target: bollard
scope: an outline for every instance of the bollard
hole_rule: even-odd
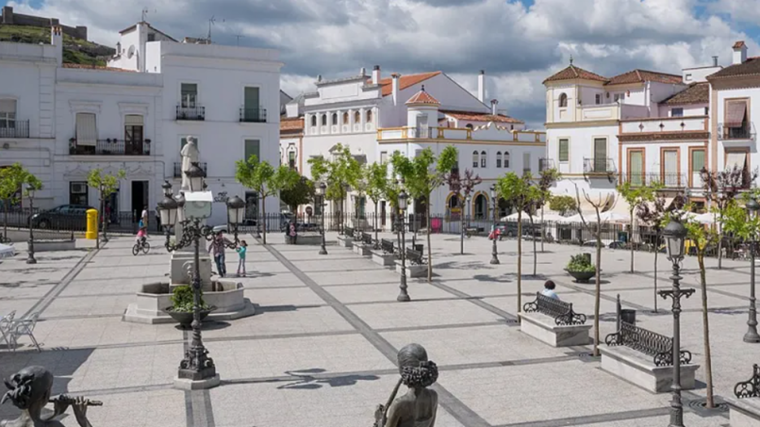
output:
[[[98,211],[94,209],[89,209],[86,211],[87,223],[87,227],[86,231],[85,238],[91,240],[96,240],[98,233]]]

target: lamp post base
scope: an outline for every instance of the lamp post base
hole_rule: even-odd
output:
[[[410,297],[407,293],[402,291],[403,292],[398,295],[397,300],[399,302],[407,302],[411,301]]]
[[[750,326],[748,331],[744,334],[743,341],[747,343],[760,343],[760,336],[757,331],[756,326]]]
[[[220,384],[220,377],[217,373],[213,376],[205,379],[195,380],[188,378],[182,378],[178,376],[174,378],[173,384],[175,389],[190,391],[193,390],[198,390],[214,388]]]
[[[327,255],[328,253],[325,247],[324,246],[322,247],[321,248],[319,252],[320,255]]]
[[[28,257],[26,260],[26,264],[36,264],[37,262],[37,261],[34,257],[34,255],[30,252]]]
[[[492,260],[491,258],[490,263],[492,265],[496,265],[500,264],[500,262],[499,260],[496,256],[492,256]]]

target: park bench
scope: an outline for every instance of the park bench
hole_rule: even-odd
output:
[[[345,227],[344,230],[344,235],[350,237],[350,238],[354,238],[355,236],[355,229],[352,227]]]
[[[381,239],[379,249],[374,249],[371,251],[372,257],[373,262],[382,266],[393,266],[396,256],[397,251],[395,250],[393,242],[390,240],[385,239]]]
[[[409,278],[426,277],[428,266],[425,258],[423,255],[422,251],[418,251],[410,248],[405,248],[406,268],[405,267],[406,276]],[[402,262],[398,258],[396,261],[396,269],[399,274],[402,274],[402,267],[401,269]]]
[[[729,407],[729,417],[731,426],[748,426],[755,427],[760,426],[760,366],[757,364],[753,364],[753,374],[749,380],[737,383],[734,388],[734,396],[724,398]]]
[[[617,331],[608,335],[605,339],[606,346],[600,347],[602,355],[602,369],[655,393],[669,392],[672,383],[673,365],[672,355],[673,345],[673,338],[639,327],[623,319],[621,315],[622,308],[618,294],[617,307]],[[692,354],[688,351],[683,349],[680,353],[681,375],[681,385],[684,390],[694,389],[695,385],[695,374],[699,366],[691,364]]]
[[[485,231],[483,227],[467,227],[464,229],[466,237],[470,238],[472,235],[476,235]]]
[[[363,231],[361,233],[361,240],[363,243],[364,244],[369,246],[373,244],[373,239],[371,234]]]
[[[406,258],[411,265],[426,265],[426,261],[421,251],[417,251],[406,247]]]
[[[521,319],[521,331],[541,341],[556,347],[563,347],[581,345],[587,345],[589,341],[589,332],[592,325],[586,325],[586,315],[574,312],[572,304],[553,298],[545,296],[541,292],[537,292],[536,299],[523,305],[523,311],[518,315]]]
[[[353,251],[362,256],[371,256],[372,244],[372,235],[363,231],[359,232],[355,232],[355,238],[353,244]]]
[[[338,244],[343,247],[348,248],[352,248],[354,240],[354,228],[350,227],[344,227],[344,234],[338,236]]]

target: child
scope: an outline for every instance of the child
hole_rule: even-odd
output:
[[[247,244],[245,240],[242,240],[236,249],[239,255],[239,262],[237,272],[237,277],[241,277],[241,268],[242,270],[242,277],[246,277],[245,263],[247,248]]]
[[[138,227],[139,227],[136,239],[136,242],[141,244],[146,240],[147,236],[147,227],[144,222],[143,219],[140,219]]]

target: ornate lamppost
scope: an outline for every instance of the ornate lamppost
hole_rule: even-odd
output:
[[[180,364],[176,381],[180,383],[192,382],[191,388],[210,388],[219,384],[219,378],[216,372],[214,363],[202,341],[201,328],[202,324],[200,316],[201,310],[200,239],[209,241],[214,238],[214,232],[210,226],[202,224],[203,220],[210,217],[213,198],[209,192],[202,191],[205,186],[203,180],[205,173],[196,163],[185,173],[189,179],[191,192],[186,195],[180,195],[179,201],[172,196],[172,186],[169,182],[164,182],[164,199],[157,205],[166,237],[165,246],[168,251],[174,251],[193,245],[194,251],[194,262],[192,278],[192,286],[194,293],[192,332],[192,342]],[[228,222],[233,229],[234,241],[226,246],[232,248],[238,243],[238,225],[243,221],[245,214],[245,203],[238,195],[227,200]],[[171,230],[177,224],[182,226],[182,235],[180,239],[174,243],[170,242]],[[180,204],[184,205],[180,215]],[[180,223],[178,217],[185,217]],[[184,384],[181,388],[187,388]]]
[[[673,263],[672,289],[658,291],[659,295],[665,299],[669,297],[672,299],[673,327],[673,343],[672,354],[673,372],[671,409],[669,427],[683,427],[683,407],[681,397],[681,382],[680,369],[681,361],[680,338],[680,319],[681,305],[680,301],[682,296],[689,297],[694,293],[695,289],[680,289],[680,282],[682,278],[679,274],[680,268],[679,264],[684,256],[684,244],[687,233],[686,227],[679,221],[672,220],[663,231],[667,244],[668,259]]]
[[[32,218],[33,214],[33,201],[36,189],[34,185],[27,185],[27,191],[29,198],[30,205],[29,228],[28,253],[28,257],[26,261],[27,264],[36,264],[37,262],[34,256],[34,247],[33,224]]]
[[[328,253],[326,249],[324,221],[325,213],[325,205],[324,201],[326,189],[326,185],[323,181],[316,186],[317,203],[320,205],[321,219],[321,247],[319,253],[321,255],[327,255]]]
[[[401,212],[399,216],[398,229],[401,234],[401,246],[400,250],[401,254],[401,267],[400,288],[400,292],[397,298],[397,301],[402,302],[411,301],[407,291],[406,268],[406,256],[405,233],[405,227],[404,220],[407,207],[407,195],[403,188],[398,196],[398,206]]]
[[[490,195],[492,200],[493,212],[492,250],[492,257],[489,264],[495,265],[500,264],[497,253],[497,221],[498,211],[497,196],[496,192],[495,185],[490,186]]]
[[[756,309],[755,263],[756,239],[756,230],[752,230],[750,253],[750,296],[749,315],[747,323],[748,329],[743,338],[743,341],[749,343],[756,343],[760,342],[760,335],[758,335],[757,326],[758,325]],[[753,196],[745,205],[748,210],[752,220],[757,220],[758,216],[758,212],[760,209],[760,204]]]

